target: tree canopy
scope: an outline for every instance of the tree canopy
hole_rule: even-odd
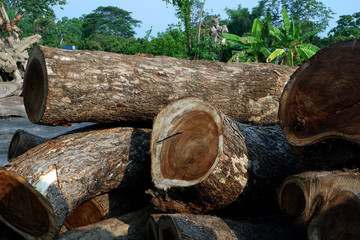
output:
[[[134,28],[140,26],[141,21],[133,19],[131,16],[131,12],[121,9],[117,7],[107,6],[109,7],[99,7],[90,14],[83,15],[83,34],[84,38],[88,37],[94,34],[113,35],[127,37],[132,37],[135,33]]]

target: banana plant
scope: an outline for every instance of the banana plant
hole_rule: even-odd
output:
[[[268,62],[273,62],[276,58],[280,59],[282,64],[293,66],[298,63],[306,60],[313,56],[320,49],[316,46],[312,44],[308,43],[304,43],[304,41],[312,36],[316,35],[319,31],[312,31],[306,34],[302,35],[301,30],[301,26],[299,23],[296,27],[293,18],[291,21],[284,7],[282,14],[284,24],[279,28],[273,27],[275,26],[270,26],[269,31],[270,35],[274,37],[276,42],[272,46],[275,50],[269,54],[266,60]]]
[[[243,37],[233,34],[226,33],[222,34],[223,37],[231,42],[232,53],[233,55],[229,61],[230,62],[238,61],[251,62],[258,62],[266,58],[270,55],[270,51],[268,50],[267,43],[263,38],[263,24],[260,19],[256,18],[253,23],[252,28],[251,35],[249,36]]]

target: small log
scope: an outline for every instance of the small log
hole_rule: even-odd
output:
[[[222,208],[236,201],[237,205],[242,207],[244,211],[276,210],[277,204],[276,187],[288,176],[302,171],[293,151],[286,141],[278,125],[270,126],[253,126],[235,122],[208,103],[200,99],[194,98],[185,98],[173,102],[163,109],[155,119],[151,139],[151,173],[155,188],[147,191],[150,195],[155,206],[165,212],[194,213],[206,212]],[[260,205],[252,208],[256,203]]]
[[[117,189],[107,193],[97,196],[82,204],[72,211],[66,219],[64,224],[67,229],[72,229],[96,223],[102,220],[112,218],[129,213],[138,209],[145,206],[144,191],[141,187],[137,189]]]
[[[131,213],[115,218],[111,218],[97,223],[82,227],[67,231],[59,236],[57,240],[79,239],[94,240],[111,240],[115,239],[130,240],[137,240],[146,239],[146,235],[145,226],[146,221],[149,216],[153,211],[150,207],[146,207]]]
[[[279,113],[280,123],[285,136],[290,144],[296,146],[303,146],[312,144],[329,138],[336,137],[348,139],[360,143],[360,135],[359,131],[360,127],[360,93],[359,95],[360,83],[359,79],[360,73],[360,69],[358,65],[360,54],[360,43],[359,39],[351,39],[331,45],[321,50],[306,62],[292,75],[281,96]]]
[[[360,173],[357,172],[324,171],[320,172],[305,172],[297,175],[291,176],[284,180],[279,189],[279,204],[284,212],[294,219],[296,223],[302,226],[307,226],[308,236],[310,240],[341,239],[358,239],[360,235],[360,178]]]
[[[172,101],[185,96],[195,96],[209,101],[226,114],[240,122],[272,123],[277,122],[278,104],[278,99],[290,75],[295,71],[296,67],[281,66],[273,64],[257,63],[222,63],[207,61],[193,61],[168,57],[155,57],[151,55],[137,55],[133,56],[94,51],[83,51],[77,50],[71,51],[42,46],[38,46],[33,49],[29,59],[24,80],[24,95],[25,107],[30,120],[35,123],[54,125],[60,125],[67,122],[152,121],[161,109]]]
[[[24,153],[30,149],[46,141],[47,139],[31,134],[23,130],[19,129],[14,134],[11,140],[8,150],[8,160],[9,162],[14,158]]]
[[[147,239],[150,240],[159,240],[159,231],[158,233],[159,225],[159,220],[162,215],[165,215],[163,214],[151,214],[148,219],[146,223],[146,231]]]
[[[294,239],[303,240],[307,236],[303,232],[291,223],[288,219],[283,216],[277,216],[246,218],[227,218],[208,215],[176,214],[167,214],[160,217],[159,224],[159,240],[176,240],[187,239],[208,240],[212,239],[221,240],[236,240],[240,239],[245,240],[256,240],[260,239],[267,240],[285,240]]]
[[[146,183],[150,181],[149,130],[126,127],[115,127],[68,134],[47,141],[31,149],[11,161],[11,163],[0,170],[0,217],[4,222],[26,238],[51,239],[57,234],[69,213],[81,204],[90,199],[116,188],[133,187],[145,188]]]

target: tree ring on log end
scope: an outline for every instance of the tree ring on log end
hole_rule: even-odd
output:
[[[50,205],[44,197],[39,193],[24,179],[15,173],[3,170],[0,170],[0,216],[1,220],[14,230],[25,237],[36,238],[43,238],[54,236],[56,232],[54,226],[54,215]]]
[[[334,136],[360,142],[359,132],[360,126],[360,70],[359,66],[360,46],[360,41],[356,38],[331,45],[321,50],[295,71],[284,89],[280,100],[279,115],[280,122],[285,136],[290,144],[296,146],[303,146],[312,144]]]
[[[8,160],[12,159],[15,155],[19,145],[20,139],[21,135],[20,137],[20,132],[18,131],[16,131],[13,136],[11,140],[11,144],[9,145],[8,154]]]
[[[79,206],[70,213],[67,217],[64,224],[68,229],[72,229],[92,224],[99,222],[102,219],[104,210],[103,209],[95,200],[91,199],[92,200],[87,201]]]
[[[289,182],[282,186],[280,192],[280,197],[279,201],[283,211],[291,217],[294,218],[300,217],[304,212],[306,205],[306,198],[305,198],[303,190],[297,183],[293,182]]]
[[[209,104],[201,100],[194,98],[186,98],[179,101],[175,101],[162,110],[154,121],[151,144],[152,158],[152,178],[157,187],[184,186],[190,186],[199,183],[210,174],[217,164],[222,145],[222,128],[221,119],[216,109]]]
[[[319,222],[318,230],[320,235],[319,239],[334,239],[334,235],[337,239],[341,239],[352,240],[359,239],[360,234],[360,230],[359,226],[360,222],[360,198],[353,193],[345,191],[340,191],[331,201],[333,207],[329,208],[325,213],[321,215]]]
[[[39,47],[35,47],[32,52],[28,62],[27,70],[24,77],[24,84],[23,89],[24,101],[25,109],[29,119],[34,123],[38,123],[42,117],[45,110],[48,91],[47,73],[45,64],[44,57]]]

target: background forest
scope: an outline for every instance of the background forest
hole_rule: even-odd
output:
[[[23,32],[21,37],[26,37],[37,33],[43,37],[40,44],[55,47],[74,45],[76,49],[89,50],[99,50],[124,54],[135,54],[139,53],[168,56],[191,59],[204,59],[218,61],[239,61],[272,62],[288,65],[296,65],[309,58],[320,49],[326,46],[346,39],[360,37],[360,11],[350,15],[340,16],[336,26],[327,33],[327,37],[320,37],[328,26],[334,12],[320,1],[312,0],[259,0],[257,6],[251,9],[244,8],[240,5],[235,9],[226,9],[227,19],[222,19],[203,10],[207,0],[162,0],[176,9],[179,25],[169,25],[165,32],[157,33],[157,37],[149,37],[154,34],[150,28],[145,37],[141,38],[135,38],[135,30],[142,22],[131,17],[131,13],[118,7],[106,6],[99,7],[89,14],[83,15],[79,18],[67,18],[57,19],[52,7],[56,5],[66,5],[66,0],[25,0],[11,1],[1,1],[12,19],[18,11],[22,12],[23,19],[18,25]]]

